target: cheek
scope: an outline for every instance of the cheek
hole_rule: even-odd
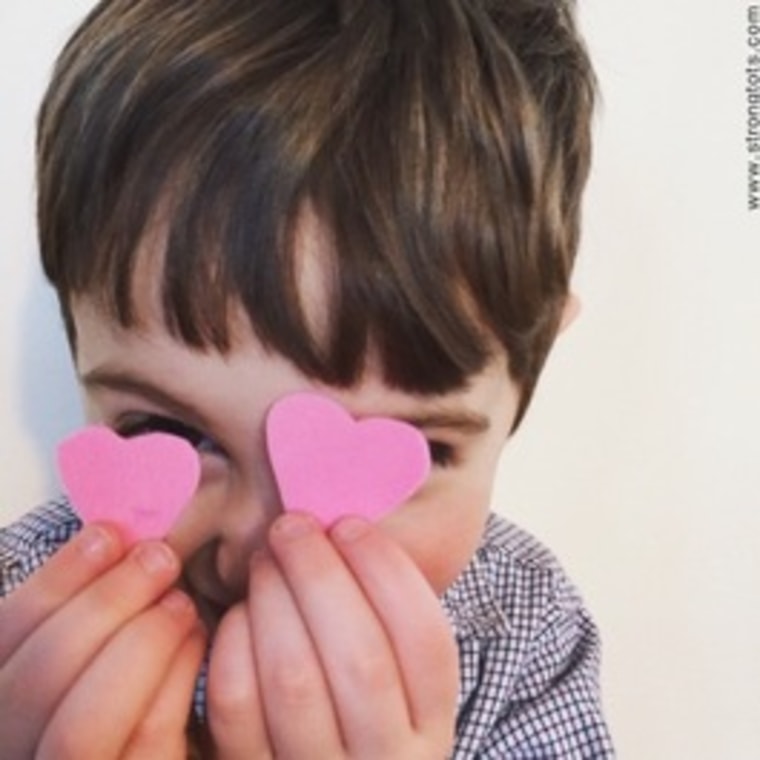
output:
[[[440,487],[428,490],[418,499],[411,502],[386,519],[382,525],[411,557],[436,592],[440,595],[448,588],[468,564],[480,542],[490,507],[490,490],[484,487],[448,488],[442,483]]]

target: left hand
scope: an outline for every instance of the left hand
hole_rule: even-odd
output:
[[[252,560],[248,599],[232,608],[221,621],[212,651],[208,687],[208,718],[217,760],[280,758],[323,758],[439,760],[450,752],[453,741],[458,685],[458,654],[452,631],[433,590],[408,555],[381,530],[358,518],[345,518],[327,534],[307,515],[287,514],[277,519],[270,533],[271,555],[258,555]]]
[[[88,526],[64,546],[16,590],[0,602],[0,753],[4,759],[93,758],[100,760],[136,760],[140,758],[185,758],[186,750],[185,726],[198,670],[205,650],[205,633],[200,629],[195,607],[184,593],[172,588],[181,570],[179,557],[161,541],[145,541],[129,549],[113,525]]]

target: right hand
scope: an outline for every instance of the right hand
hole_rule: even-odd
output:
[[[127,552],[114,527],[89,525],[58,552],[22,586],[0,602],[0,746],[3,760],[83,760],[137,760],[141,759],[184,760],[187,751],[185,733],[196,678],[205,650],[205,637],[192,602],[183,592],[171,588],[180,574],[180,560],[166,544],[156,541],[142,542]]]

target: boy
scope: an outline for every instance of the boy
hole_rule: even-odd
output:
[[[113,525],[81,526],[64,499],[33,512],[1,535],[0,741],[5,757],[181,758],[193,750],[215,758],[601,758],[613,756],[597,696],[597,632],[552,556],[526,535],[489,513],[490,490],[501,448],[523,417],[552,340],[574,312],[568,283],[578,242],[579,204],[588,168],[593,78],[567,3],[529,0],[106,0],[97,6],[64,49],[40,113],[38,145],[39,221],[43,266],[58,295],[90,419],[129,437],[159,430],[186,438],[198,451],[203,469],[197,493],[167,538],[126,547]],[[312,389],[341,403],[357,418],[380,415],[411,421],[428,439],[434,469],[421,490],[377,525],[348,516],[326,531],[306,514],[284,514],[264,446],[265,413],[282,395]],[[192,701],[199,729],[186,731]]]

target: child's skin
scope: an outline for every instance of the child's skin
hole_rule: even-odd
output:
[[[441,758],[451,749],[457,696],[457,648],[437,597],[469,562],[482,532],[499,455],[514,421],[520,396],[501,353],[463,389],[435,397],[416,396],[386,386],[370,355],[362,380],[349,390],[318,386],[282,357],[265,351],[239,311],[231,311],[236,341],[228,356],[190,349],[171,338],[160,320],[153,268],[160,260],[160,245],[149,237],[143,242],[135,281],[141,329],[126,331],[115,324],[86,296],[72,302],[78,345],[76,362],[90,419],[121,429],[149,428],[145,414],[174,418],[208,436],[200,448],[204,472],[197,495],[166,542],[147,542],[127,551],[111,526],[88,527],[0,607],[0,744],[11,758],[185,758],[185,724],[207,636],[212,636],[207,708],[214,757],[224,760],[276,757]],[[413,421],[444,456],[422,490],[377,527],[356,518],[345,518],[326,534],[306,515],[284,515],[264,448],[265,411],[283,394],[310,388],[334,396],[356,416],[383,415]],[[301,272],[300,286],[312,323],[318,327],[328,305],[317,265]],[[311,262],[319,261],[323,238],[313,217],[303,215],[297,244]]]

